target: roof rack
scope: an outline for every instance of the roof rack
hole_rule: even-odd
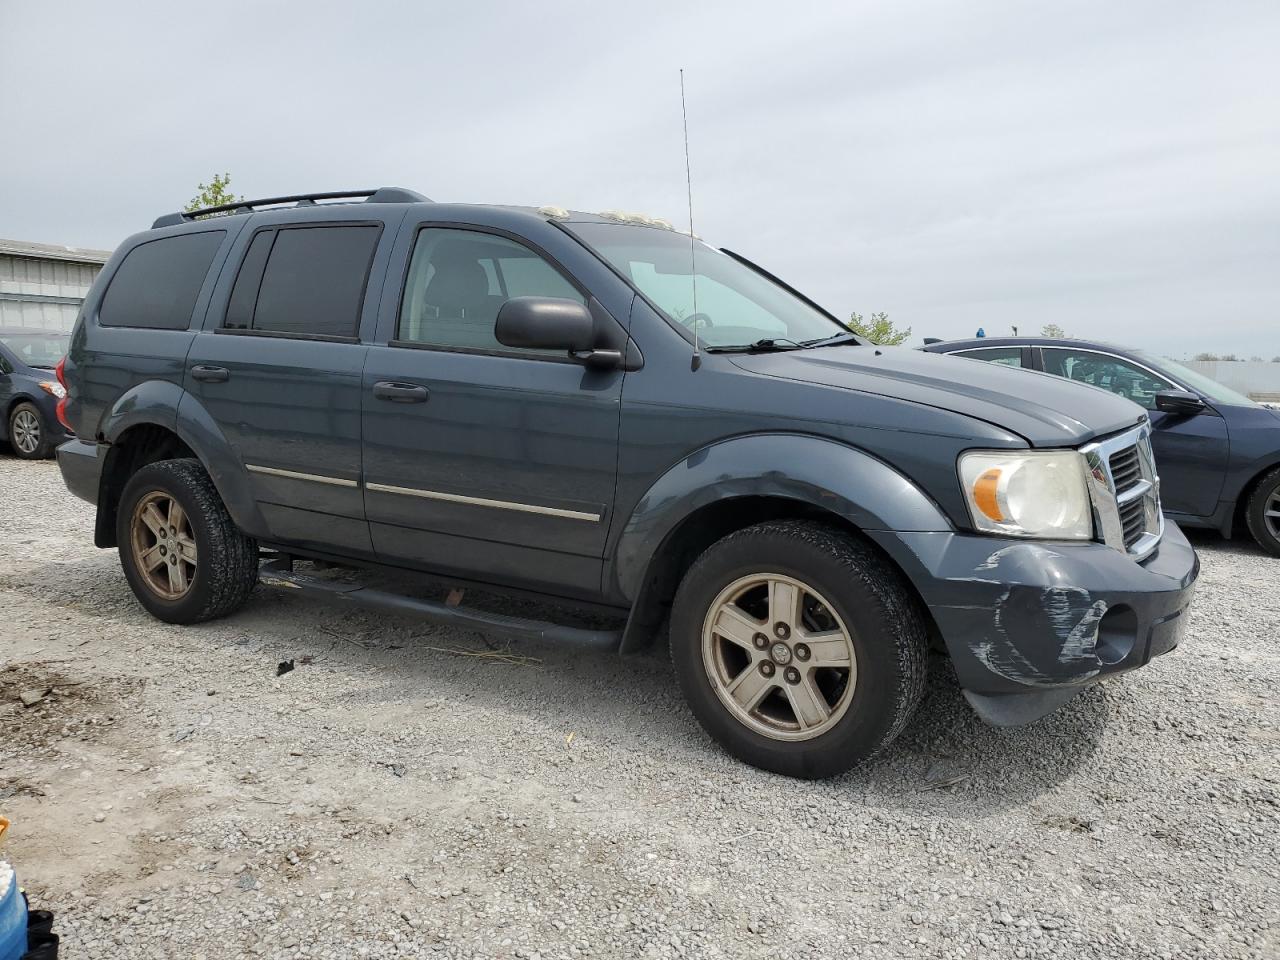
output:
[[[423,195],[410,189],[397,187],[382,187],[372,190],[343,191],[303,194],[236,202],[189,211],[183,211],[162,215],[153,222],[152,229],[183,224],[205,216],[221,213],[253,213],[260,207],[277,206],[291,203],[299,207],[316,205],[316,201],[364,198],[362,202],[377,203],[431,202]]]

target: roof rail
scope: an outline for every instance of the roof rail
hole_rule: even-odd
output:
[[[204,216],[220,213],[253,213],[258,208],[292,203],[296,206],[313,206],[317,201],[362,198],[364,202],[377,203],[431,202],[423,195],[410,189],[397,187],[382,187],[372,190],[343,191],[303,194],[243,201],[187,211],[183,211],[162,215],[153,222],[152,229],[186,223]]]

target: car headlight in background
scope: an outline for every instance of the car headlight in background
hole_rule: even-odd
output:
[[[66,397],[66,390],[58,381],[42,381],[37,385],[47,393],[59,399]]]
[[[980,531],[1014,536],[1051,539],[1090,540],[1094,535],[1091,505],[1087,488],[1083,458],[1077,451],[1040,451],[998,452],[966,452],[959,460],[960,479],[975,527]]]

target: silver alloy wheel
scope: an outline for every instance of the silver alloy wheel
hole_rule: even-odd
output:
[[[135,565],[150,589],[164,600],[177,600],[185,596],[193,584],[197,565],[197,549],[189,517],[174,497],[161,491],[152,491],[140,499],[134,509],[131,527],[131,546]]]
[[[704,668],[721,703],[745,726],[774,740],[799,741],[819,737],[840,721],[853,699],[857,680],[857,662],[851,634],[832,606],[812,587],[792,577],[773,573],[760,573],[742,577],[724,588],[710,606],[703,625],[701,649]]]
[[[1267,528],[1273,537],[1280,541],[1280,487],[1277,487],[1270,495],[1264,507],[1264,520]]]
[[[18,411],[12,422],[12,439],[15,446],[25,454],[32,455],[38,448],[41,441],[41,431],[39,419],[29,410],[24,409]]]

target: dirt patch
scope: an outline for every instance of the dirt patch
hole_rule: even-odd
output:
[[[125,712],[136,708],[143,685],[142,680],[127,678],[77,680],[41,662],[12,663],[0,670],[0,729],[5,733],[0,740],[0,757],[18,751],[47,748],[63,740],[97,741],[117,723]]]

